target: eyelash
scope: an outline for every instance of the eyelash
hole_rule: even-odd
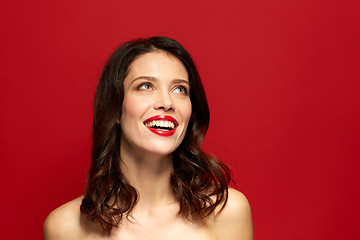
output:
[[[141,89],[142,87],[147,86],[152,89],[153,87],[152,83],[148,82],[144,82],[140,84],[139,84],[136,89],[139,90],[151,90],[149,89]],[[186,95],[188,95],[188,91],[186,87],[182,85],[179,85],[174,87],[174,92],[176,89],[180,89],[182,91],[184,91],[179,93],[183,94],[182,93]]]
[[[182,85],[179,85],[175,87],[174,90],[179,89],[181,89],[186,96],[188,93],[188,91],[186,87]]]
[[[140,89],[144,86],[150,86],[148,87],[153,88],[153,85],[149,82],[144,82],[142,83],[137,86],[137,90],[142,90]],[[145,89],[143,90],[147,90],[149,89]]]

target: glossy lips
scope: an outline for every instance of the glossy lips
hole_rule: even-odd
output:
[[[144,121],[144,125],[152,132],[161,136],[170,136],[174,134],[178,125],[177,121],[172,117],[167,115],[156,115]],[[154,127],[159,127],[164,128],[162,129],[156,128]],[[164,130],[165,127],[169,130]]]

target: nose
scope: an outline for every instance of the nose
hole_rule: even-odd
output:
[[[160,92],[162,93],[158,93],[158,95],[156,101],[154,105],[154,109],[157,110],[162,110],[166,112],[169,111],[173,111],[174,109],[174,107],[172,99],[170,95],[170,93],[166,92]]]

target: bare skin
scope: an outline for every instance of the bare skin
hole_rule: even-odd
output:
[[[104,239],[151,240],[176,239],[199,240],[215,240],[219,239],[234,240],[249,240],[253,239],[251,212],[249,204],[244,195],[236,190],[231,188],[229,190],[228,201],[224,209],[216,216],[217,212],[203,221],[192,223],[183,217],[178,215],[179,206],[171,190],[169,179],[170,174],[173,170],[172,161],[167,156],[162,159],[155,159],[154,156],[140,162],[134,160],[132,155],[122,152],[124,159],[132,160],[122,164],[122,169],[126,169],[127,177],[138,191],[140,198],[131,215],[130,221],[124,219],[117,228],[112,231],[110,235],[102,231],[99,225],[91,222],[84,216],[80,212],[80,207],[83,196],[69,202],[55,210],[49,215],[44,224],[44,240],[68,240],[77,239],[90,240],[95,239],[100,240]],[[122,146],[126,146],[125,142]]]
[[[229,199],[227,204],[223,211],[216,217],[213,216],[200,223],[192,223],[177,214],[178,207],[176,203],[157,207],[144,213],[137,208],[134,211],[133,215],[136,221],[130,222],[126,220],[113,230],[110,235],[101,231],[100,227],[86,219],[86,217],[80,214],[81,197],[69,202],[55,210],[49,215],[44,224],[44,240],[66,240],[79,239],[90,240],[95,239],[100,240],[105,239],[109,240],[114,239],[141,240],[184,239],[193,240],[214,240],[218,239],[237,240],[248,240],[253,239],[252,222],[250,208],[247,200],[241,193],[234,189],[229,189]]]
[[[140,198],[131,215],[130,221],[123,219],[119,226],[109,234],[103,232],[99,225],[91,222],[84,216],[80,212],[80,207],[83,196],[69,202],[55,210],[49,215],[44,224],[44,240],[68,240],[77,239],[90,240],[94,239],[101,240],[121,239],[134,240],[161,240],[165,239],[210,240],[224,239],[229,240],[249,240],[253,239],[253,235],[251,213],[249,203],[243,194],[232,188],[229,189],[228,201],[224,209],[215,217],[216,213],[201,222],[192,223],[183,217],[178,215],[179,205],[175,199],[169,183],[169,177],[173,169],[171,162],[166,157],[162,159],[149,158],[145,161],[138,162],[134,160],[122,164],[122,169],[126,169],[127,177],[138,191]],[[128,156],[123,159],[130,159],[134,157],[123,152],[122,156]]]
[[[80,213],[81,197],[71,201],[55,210],[49,215],[44,224],[44,240],[70,240],[75,239],[90,240],[115,239],[138,240],[175,240],[179,239],[196,240],[214,240],[218,239],[231,240],[248,240],[253,239],[251,213],[248,201],[241,193],[233,189],[229,189],[228,202],[223,210],[217,215],[218,210],[211,216],[199,222],[191,222],[178,214],[179,206],[170,184],[170,175],[174,172],[172,153],[183,140],[191,113],[191,102],[187,93],[189,88],[187,71],[179,60],[162,52],[155,52],[141,55],[131,65],[129,73],[124,82],[125,95],[120,123],[122,127],[122,134],[120,140],[121,169],[127,179],[137,190],[139,194],[139,200],[132,212],[130,221],[124,218],[120,224],[108,234],[103,232],[98,224],[89,221],[85,216]],[[165,137],[154,134],[143,123],[146,119],[158,115],[168,115],[176,119],[178,126],[174,135]]]

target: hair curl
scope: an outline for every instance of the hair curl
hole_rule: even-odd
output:
[[[232,180],[230,171],[225,164],[203,152],[200,147],[208,128],[210,115],[204,89],[195,65],[191,57],[181,44],[174,40],[166,37],[152,37],[128,42],[120,46],[111,56],[104,68],[97,87],[94,100],[93,133],[92,160],[85,187],[85,194],[80,209],[91,221],[98,222],[104,231],[109,232],[118,225],[124,215],[128,217],[138,200],[138,192],[126,179],[120,168],[120,137],[121,127],[118,122],[121,116],[121,112],[124,95],[123,83],[131,63],[139,56],[149,52],[164,51],[179,59],[184,65],[188,71],[190,88],[190,98],[192,105],[192,113],[184,140],[173,154],[174,172],[171,176],[170,182],[180,207],[179,213],[190,221],[196,221],[201,220],[213,213],[217,206],[221,206],[220,212],[227,202],[228,184]]]

